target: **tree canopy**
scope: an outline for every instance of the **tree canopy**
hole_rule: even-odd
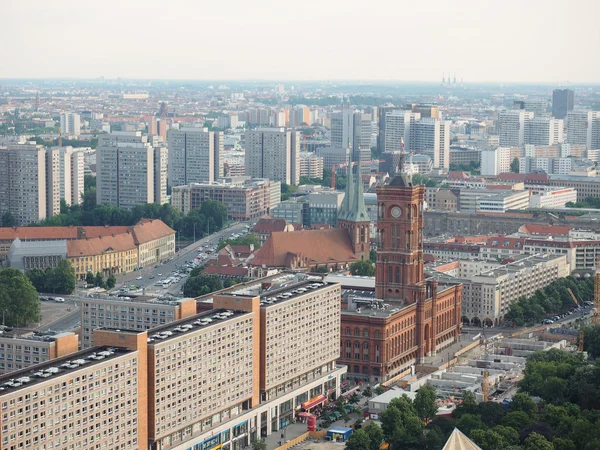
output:
[[[375,276],[375,267],[371,260],[368,260],[364,260],[355,262],[350,265],[350,271],[351,275],[366,276]]]
[[[27,272],[26,275],[38,292],[49,292],[63,294],[70,294],[75,290],[76,280],[75,271],[69,260],[64,259],[59,262],[55,268],[47,268],[44,272],[38,269],[34,269]]]
[[[0,311],[4,324],[11,326],[27,326],[40,321],[41,317],[39,296],[31,281],[20,271],[12,268],[8,268],[0,271]]]
[[[227,245],[253,245],[255,250],[261,247],[260,239],[257,235],[252,233],[248,233],[247,235],[231,239],[227,239],[221,240],[217,246],[217,251],[219,251]]]
[[[183,288],[183,292],[186,297],[196,297],[208,294],[220,290],[224,288],[222,281],[219,277],[205,274],[199,274],[196,276],[190,276],[186,281]]]

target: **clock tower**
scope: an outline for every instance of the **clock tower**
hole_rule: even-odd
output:
[[[415,303],[421,295],[424,277],[423,272],[423,231],[424,223],[423,214],[425,187],[421,185],[414,186],[412,181],[404,172],[404,165],[405,155],[401,154],[400,161],[397,174],[389,184],[377,188],[378,215],[377,230],[376,289],[375,294],[377,298],[409,304]]]

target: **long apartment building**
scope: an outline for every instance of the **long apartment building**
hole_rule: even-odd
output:
[[[180,186],[195,183],[210,183],[216,181],[219,177],[222,164],[220,150],[222,150],[224,137],[223,133],[210,131],[206,128],[183,128],[179,130],[170,130],[168,134],[169,162],[169,182],[171,186]]]
[[[148,136],[142,136],[140,132],[112,132],[111,134],[100,136],[96,151],[97,165],[97,205],[110,205],[130,209],[138,205],[149,203],[161,203],[166,197],[166,179],[164,175],[167,171],[164,147],[153,147],[148,141]]]
[[[78,338],[77,334],[71,332],[59,333],[51,336],[37,334],[29,332],[20,334],[15,331],[8,332],[4,329],[0,329],[0,374],[4,374],[10,372],[19,370],[54,359],[73,353],[78,352]]]
[[[600,111],[593,111],[578,110],[574,111],[568,111],[567,116],[567,143],[581,145],[585,145],[588,150],[600,148]]]
[[[300,177],[316,178],[321,179],[323,178],[324,161],[324,157],[318,156],[312,152],[300,152],[299,162],[300,172]]]
[[[227,207],[228,218],[232,220],[246,220],[259,217],[269,213],[271,209],[280,203],[281,195],[281,182],[270,179],[259,179],[247,177],[232,177],[220,179],[217,183],[193,184],[174,187],[172,191],[171,204],[178,211],[186,214],[193,209],[199,208],[205,200],[218,200]]]
[[[89,348],[93,346],[93,333],[96,329],[105,327],[109,328],[135,330],[147,330],[188,317],[196,313],[196,305],[194,299],[174,299],[164,300],[154,297],[145,296],[129,297],[120,297],[103,296],[94,298],[90,297],[79,301],[81,321],[81,348]]]
[[[562,255],[515,255],[512,262],[505,264],[489,261],[478,261],[464,260],[440,264],[429,268],[430,275],[441,281],[463,283],[462,313],[463,321],[476,325],[496,326],[502,323],[504,316],[509,310],[511,303],[522,297],[527,297],[534,294],[536,290],[544,288],[554,280],[568,276],[570,272],[566,256]]]
[[[69,204],[81,203],[81,194],[83,190],[83,154],[68,147],[56,148],[46,148],[31,142],[18,144],[10,144],[5,147],[0,147],[0,216],[9,213],[14,219],[17,225],[29,225],[40,221],[46,218],[60,213],[60,201],[64,199]]]
[[[255,440],[279,430],[291,422],[297,409],[309,410],[324,402],[331,395],[338,396],[345,367],[338,367],[341,289],[338,284],[306,279],[290,285],[292,274],[277,278],[265,279],[212,294],[210,310],[148,331],[107,328],[95,330],[93,348],[0,377],[1,435],[2,449],[89,448],[175,450],[224,448],[235,450],[246,448]]]
[[[300,142],[299,132],[284,128],[260,128],[247,131],[245,146],[245,174],[255,178],[265,178],[287,184],[298,185],[300,169],[299,164]]]

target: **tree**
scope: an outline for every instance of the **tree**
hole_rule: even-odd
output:
[[[370,252],[370,258],[371,262],[375,263],[376,261],[377,253],[375,249],[371,249]]]
[[[380,426],[373,422],[371,422],[363,429],[369,438],[370,443],[367,449],[370,450],[379,450],[382,443],[384,439],[383,431]]]
[[[522,411],[515,411],[511,412],[508,412],[504,417],[501,422],[503,426],[512,428],[517,431],[519,431],[530,424],[533,420],[527,414]]]
[[[554,450],[554,447],[552,443],[548,441],[545,437],[539,434],[534,432],[529,435],[525,441],[525,450]]]
[[[116,279],[114,275],[112,274],[107,278],[106,283],[107,288],[111,289],[115,287],[116,283]]]
[[[471,437],[482,449],[489,450],[501,450],[505,449],[507,445],[499,434],[492,430],[488,429],[485,430],[481,429],[477,429],[471,432]]]
[[[362,260],[354,262],[350,266],[350,272],[352,275],[365,276],[375,276],[375,267],[373,263],[369,260]]]
[[[429,385],[425,385],[418,389],[414,402],[414,406],[419,417],[423,420],[427,422],[436,415],[437,411],[436,398],[436,390],[434,386]]]
[[[249,232],[246,236],[241,236],[237,238],[233,239],[227,239],[221,240],[217,246],[217,252],[219,251],[227,245],[246,245],[248,246],[253,245],[255,250],[261,247],[260,239],[257,235]]]
[[[501,423],[501,421],[505,414],[505,411],[502,405],[496,402],[491,402],[483,402],[478,405],[479,414],[482,419],[487,426],[493,427]]]
[[[473,430],[481,429],[482,430],[487,428],[485,424],[482,419],[478,416],[474,414],[464,414],[458,419],[456,423],[456,427],[460,429],[464,434],[470,435]]]
[[[219,277],[204,274],[200,274],[197,276],[191,277],[187,279],[184,285],[183,292],[186,297],[195,297],[204,295],[223,289],[223,283]]]
[[[7,212],[2,215],[1,219],[1,223],[2,227],[14,227],[16,224],[14,217],[10,212]]]
[[[320,266],[315,269],[316,274],[317,273],[329,273],[327,266]]]
[[[281,185],[281,200],[284,201],[288,200],[293,193],[297,192],[297,187],[293,185],[290,185],[283,183]]]
[[[35,288],[31,282],[21,271],[10,268],[0,271],[0,311],[2,314],[3,323],[9,326],[27,326],[40,320],[40,305],[39,296]]]
[[[76,282],[76,277],[74,268],[72,266],[70,261],[66,259],[61,259],[56,267],[50,270],[46,280],[46,288],[56,293],[65,294],[70,294],[75,290]]]
[[[104,276],[100,273],[102,272],[97,272],[94,283],[96,287],[104,287],[105,285],[103,277]]]
[[[514,158],[510,165],[510,171],[513,173],[519,173],[520,166],[519,164],[519,160],[518,158]]]
[[[530,417],[533,418],[537,410],[537,406],[533,400],[527,395],[521,392],[519,392],[513,396],[512,401],[510,404],[510,411],[521,411],[525,413]]]
[[[85,281],[88,286],[96,285],[95,284],[95,279],[94,274],[90,271],[88,271],[86,275]]]
[[[26,275],[38,292],[46,292],[46,273],[36,268],[27,272]]]
[[[265,442],[261,440],[256,440],[252,442],[252,450],[268,450],[268,448]]]
[[[364,429],[357,430],[351,435],[346,443],[345,448],[348,450],[367,450],[371,449],[371,441],[369,436]]]

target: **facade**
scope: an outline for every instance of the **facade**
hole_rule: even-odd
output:
[[[477,326],[497,326],[502,323],[504,316],[508,311],[511,303],[522,297],[527,297],[533,295],[537,289],[542,289],[554,280],[568,276],[570,271],[566,256],[536,255],[513,256],[514,261],[506,264],[487,261],[460,261],[438,265],[429,270],[430,274],[441,281],[453,281],[463,283],[463,294],[462,321]]]
[[[45,164],[46,180],[46,211],[47,217],[51,217],[60,214],[61,186],[60,153],[58,149],[51,149],[46,149],[46,160]]]
[[[332,113],[331,118],[331,148],[351,149],[350,160],[357,161],[361,159],[363,174],[367,174],[371,172],[367,161],[370,161],[371,136],[372,132],[372,118],[371,114],[356,112],[348,105],[344,105],[341,111]]]
[[[577,201],[585,201],[586,198],[591,197],[600,197],[600,179],[593,177],[580,176],[560,175],[552,175],[548,182],[548,186],[559,187],[574,188],[577,192]]]
[[[0,147],[0,215],[10,212],[17,225],[27,225],[41,221],[48,216],[47,204],[46,151],[43,146],[32,143],[10,144],[6,147]]]
[[[504,213],[510,210],[520,210],[527,209],[529,206],[530,192],[526,190],[522,191],[503,191],[496,193],[491,192],[491,195],[483,195],[476,198],[475,211],[484,212]],[[463,193],[469,190],[461,190],[461,211],[472,211],[468,208],[463,209],[463,203],[462,201]]]
[[[530,199],[530,208],[545,208],[549,209],[564,208],[566,207],[566,203],[571,202],[577,202],[577,191],[572,188],[550,188],[538,187],[540,188],[530,190],[531,194]]]
[[[0,375],[19,370],[57,358],[74,353],[78,351],[78,335],[71,332],[61,333],[50,336],[43,336],[32,333],[26,333],[21,336],[13,332],[10,333],[3,333],[0,337]]]
[[[425,199],[428,209],[450,211],[458,211],[459,205],[460,191],[456,189],[434,188],[427,187],[425,193]]]
[[[414,123],[414,126],[410,126],[410,130],[407,149],[412,152],[423,153],[433,158],[433,168],[449,168],[450,160],[450,131],[451,121],[447,121],[436,118],[423,118]]]
[[[24,271],[28,271],[34,269],[39,269],[44,271],[48,268],[55,268],[61,260],[67,258],[67,246],[65,240],[49,241],[38,242],[34,241],[27,241],[23,242],[17,238],[12,243],[8,251],[8,265],[13,268]]]
[[[578,145],[585,145],[588,150],[600,148],[600,111],[593,111],[578,110],[574,111],[569,111],[567,115],[567,143]]]
[[[138,205],[155,202],[158,198],[162,200],[163,194],[155,195],[155,185],[162,186],[164,177],[164,155],[161,151],[157,153],[147,140],[147,136],[142,136],[140,132],[114,132],[108,135],[100,135],[97,150],[97,204],[111,205],[130,209]],[[162,173],[155,173],[155,167],[160,167]],[[155,162],[155,157],[160,158],[160,163]]]
[[[341,165],[347,165],[351,159],[352,154],[351,150],[347,147],[322,147],[317,150],[317,155],[323,158],[323,163],[324,169],[330,169],[334,166]]]
[[[548,146],[563,143],[563,133],[564,123],[562,119],[556,119],[548,117],[534,117],[526,121],[525,138],[524,144]]]
[[[224,178],[213,184],[192,184],[185,186],[174,187],[172,191],[171,204],[177,210],[185,214],[189,213],[192,209],[199,208],[202,202],[209,199],[219,201],[227,207],[228,218],[232,220],[247,220],[269,214],[272,209],[279,204],[281,195],[281,182],[265,179],[252,179],[248,177]]]
[[[498,115],[498,124],[499,146],[506,147],[521,146],[525,144],[525,131],[527,127],[527,122],[534,117],[534,113],[520,109],[513,110],[501,111]]]
[[[468,165],[472,162],[476,162],[481,163],[482,155],[482,151],[475,149],[450,149],[449,156],[450,160],[450,164],[457,164]]]
[[[276,218],[272,218],[265,216],[258,220],[254,226],[252,227],[251,232],[259,237],[261,245],[268,239],[273,232],[289,232],[294,231],[294,226],[288,221],[284,219]]]
[[[146,330],[189,317],[196,314],[196,305],[194,299],[161,300],[157,298],[145,296],[126,298],[107,296],[89,297],[78,301],[81,319],[81,348],[90,348],[94,345],[93,338],[94,330],[105,327],[109,328],[131,330]]]
[[[323,177],[324,161],[324,157],[318,156],[312,152],[300,152],[299,163],[300,177],[304,177],[322,179]]]
[[[552,104],[552,116],[557,119],[566,119],[568,112],[572,111],[574,107],[574,91],[570,89],[556,89],[553,91]]]
[[[510,172],[510,165],[512,161],[512,153],[511,148],[505,147],[498,147],[492,150],[486,150],[481,152],[481,175],[488,176],[493,176],[505,173]]]
[[[75,113],[62,113],[60,116],[60,123],[61,133],[69,135],[73,135],[77,136],[80,135],[80,115]]]
[[[308,194],[307,199],[307,220],[303,224],[309,227],[316,225],[328,224],[332,227],[336,227],[338,224],[338,217],[344,196],[344,192],[332,191],[322,191]]]
[[[167,189],[168,157],[168,151],[166,147],[162,146],[156,146],[154,149],[154,203],[163,204],[167,203]]]
[[[180,186],[193,183],[210,183],[219,178],[219,166],[220,156],[219,151],[222,147],[223,133],[209,131],[205,128],[183,128],[179,130],[170,130],[168,135],[169,149],[169,182],[171,186]]]
[[[300,168],[299,164],[300,142],[299,133],[285,128],[259,128],[254,130],[249,130],[246,134],[245,151],[245,174],[254,178],[265,178],[287,184],[298,185]]]
[[[82,197],[84,190],[84,156],[83,152],[72,148],[74,147],[66,146],[68,147],[58,147],[60,162],[60,199],[65,201],[68,206],[82,203]]]
[[[552,158],[530,157],[519,157],[519,172],[524,174],[541,171],[550,174],[567,175],[571,172],[573,160],[569,157],[559,158]]]
[[[303,201],[299,201],[296,199],[292,199],[281,202],[270,211],[270,215],[274,218],[283,219],[293,224],[303,224],[305,220],[305,216],[307,215],[306,208],[306,203]]]

